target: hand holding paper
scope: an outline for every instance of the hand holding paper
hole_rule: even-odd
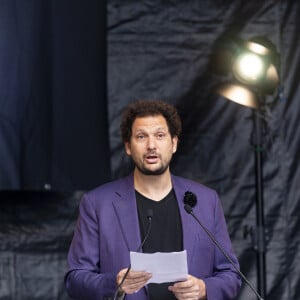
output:
[[[147,283],[156,283],[171,282],[182,281],[186,280],[188,275],[187,270],[187,259],[186,250],[178,252],[163,253],[159,252],[149,254],[145,253],[135,252],[130,252],[131,269],[135,271],[146,271],[153,274]]]

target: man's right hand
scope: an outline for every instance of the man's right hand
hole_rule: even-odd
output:
[[[120,289],[120,292],[123,292],[127,294],[131,294],[138,291],[139,290],[143,287],[144,287],[147,282],[151,277],[151,273],[146,272],[142,271],[134,271],[130,270]],[[126,269],[122,269],[117,275],[117,284],[118,286],[121,282],[124,276],[127,271],[127,267]]]

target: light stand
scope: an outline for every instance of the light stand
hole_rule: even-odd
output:
[[[256,252],[257,264],[257,284],[258,292],[262,298],[266,300],[267,293],[266,280],[266,235],[264,213],[263,182],[263,151],[264,147],[263,138],[263,125],[264,107],[267,94],[271,95],[279,83],[278,67],[279,61],[279,55],[276,51],[275,46],[267,39],[263,37],[255,37],[245,42],[236,44],[235,50],[231,53],[227,51],[219,53],[216,58],[221,63],[220,70],[220,74],[224,75],[229,72],[232,80],[224,82],[217,87],[217,93],[230,100],[253,109],[253,132],[252,141],[255,153],[255,178],[256,200],[256,228],[251,228],[245,233],[250,233],[252,238],[253,247]],[[258,65],[257,69],[253,68],[254,65]],[[227,63],[231,58],[231,65]],[[222,59],[226,57],[226,60]]]
[[[264,208],[263,185],[263,161],[262,157],[263,153],[263,146],[264,148],[262,137],[262,116],[257,111],[253,111],[254,130],[253,137],[253,143],[255,154],[255,162],[256,196],[256,228],[254,232],[253,243],[254,241],[254,250],[256,251],[257,263],[257,285],[258,291],[262,298],[266,299],[266,248],[265,229]]]

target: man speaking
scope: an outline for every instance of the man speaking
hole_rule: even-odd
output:
[[[121,131],[126,153],[131,157],[135,165],[133,172],[127,177],[103,185],[85,194],[81,201],[78,219],[68,256],[69,269],[65,277],[65,282],[68,293],[73,299],[92,300],[116,299],[141,300],[197,300],[201,299],[216,300],[227,300],[236,298],[242,282],[236,268],[240,267],[233,251],[220,201],[215,191],[196,182],[173,175],[170,171],[170,163],[173,155],[176,151],[181,132],[181,121],[175,107],[163,101],[138,101],[129,105],[123,113]],[[151,277],[150,272],[131,270],[130,265],[130,251],[141,251],[145,253],[164,252],[176,252],[186,250],[187,255],[188,275],[185,281],[146,284]],[[184,209],[186,193],[192,193],[194,200],[192,204],[194,213],[222,246],[234,264],[235,268],[215,245],[206,233]],[[151,231],[149,224],[151,220]]]

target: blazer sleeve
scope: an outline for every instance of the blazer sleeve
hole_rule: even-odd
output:
[[[68,255],[68,271],[65,277],[65,283],[68,294],[74,299],[82,299],[87,300],[91,299],[96,300],[105,299],[108,295],[113,295],[116,288],[116,274],[112,273],[101,273],[99,259],[100,255],[99,250],[99,240],[98,225],[96,211],[91,200],[87,194],[85,194],[82,199],[79,209],[79,215],[70,247]]]

